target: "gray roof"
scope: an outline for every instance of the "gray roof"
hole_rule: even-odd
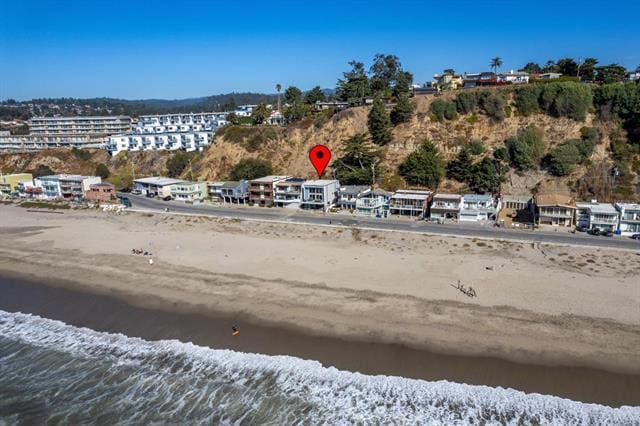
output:
[[[184,181],[176,179],[163,177],[148,177],[144,178],[135,179],[133,183],[151,184],[149,185],[164,186],[171,185],[179,183],[184,183]]]
[[[345,185],[340,188],[339,191],[340,194],[349,194],[356,195],[369,189],[371,188],[369,186],[351,185]]]
[[[463,197],[465,202],[485,202],[493,200],[491,199],[493,198],[489,195],[483,194],[464,194]]]
[[[222,184],[222,188],[231,189],[238,187],[241,183],[240,181],[227,181]]]

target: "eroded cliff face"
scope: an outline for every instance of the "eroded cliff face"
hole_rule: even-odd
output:
[[[384,157],[383,164],[387,178],[396,173],[397,166],[427,138],[436,144],[445,159],[451,160],[462,146],[474,140],[481,140],[488,156],[494,148],[503,145],[505,140],[532,124],[542,129],[547,150],[568,139],[579,138],[582,127],[603,126],[595,121],[591,113],[583,123],[565,118],[555,118],[542,114],[525,117],[515,115],[511,106],[512,113],[501,122],[497,122],[480,113],[464,115],[453,121],[440,122],[431,117],[429,109],[434,96],[420,96],[414,98],[415,114],[410,122],[399,125],[393,129],[393,142],[383,148]],[[274,172],[309,178],[314,178],[314,172],[307,159],[308,149],[317,144],[327,145],[333,152],[335,158],[341,154],[341,141],[357,133],[366,133],[368,107],[358,107],[336,114],[324,124],[318,125],[309,120],[272,133],[273,137],[257,147],[246,148],[248,138],[227,138],[224,131],[216,137],[215,144],[206,150],[200,162],[200,178],[209,180],[225,178],[236,162],[245,157],[263,158],[273,162]],[[537,187],[565,191],[585,173],[585,167],[577,167],[572,175],[561,178],[553,177],[542,171],[532,171],[520,175],[511,170],[503,186],[503,192],[525,192]],[[594,162],[609,161],[608,145],[608,131],[604,128],[603,135],[590,160]],[[453,190],[464,190],[464,185],[454,181],[445,181],[442,187]]]
[[[579,138],[581,128],[585,127],[599,127],[602,138],[596,146],[589,162],[604,169],[612,163],[609,150],[610,143],[609,136],[615,124],[599,122],[592,113],[582,122],[540,114],[527,117],[518,116],[512,106],[507,107],[507,117],[499,123],[480,113],[463,115],[452,121],[439,122],[431,116],[429,111],[433,96],[419,96],[412,99],[416,109],[412,120],[393,128],[393,142],[382,148],[383,157],[381,181],[387,183],[389,189],[404,185],[396,175],[398,165],[426,139],[436,144],[445,160],[453,159],[461,147],[475,140],[481,141],[485,148],[485,155],[490,155],[493,149],[504,144],[505,140],[532,124],[542,129],[547,150],[568,139]],[[193,174],[195,179],[210,180],[225,179],[234,165],[243,158],[259,158],[269,160],[273,165],[275,173],[311,178],[316,176],[307,158],[310,147],[322,143],[332,150],[334,159],[341,155],[342,140],[359,133],[367,133],[367,115],[370,107],[356,107],[339,113],[329,118],[308,119],[285,128],[260,126],[221,130],[216,136],[214,143],[193,161]],[[112,158],[103,150],[88,150],[87,158],[78,158],[72,151],[63,149],[20,154],[0,154],[0,170],[5,173],[35,169],[40,164],[48,166],[56,173],[94,174],[96,164],[105,163],[112,173],[111,179],[117,185],[126,185],[134,176],[167,175],[166,162],[175,152],[148,152],[124,153]],[[503,193],[525,193],[537,188],[567,192],[576,188],[576,183],[587,173],[588,167],[579,165],[571,175],[559,178],[540,170],[523,173],[509,172],[502,187]],[[441,189],[456,191],[466,190],[463,184],[445,179]],[[191,170],[188,166],[181,177],[191,179]],[[443,98],[452,98],[455,94],[445,94]],[[330,165],[326,175],[331,176]]]

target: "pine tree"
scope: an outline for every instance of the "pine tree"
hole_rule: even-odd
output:
[[[373,106],[368,115],[368,127],[372,138],[372,142],[377,145],[385,145],[393,140],[390,128],[391,124],[390,118],[385,109],[384,103],[379,97],[374,100]]]
[[[411,120],[413,113],[413,106],[406,94],[401,94],[398,98],[397,102],[390,114],[390,119],[394,126]]]
[[[467,148],[463,148],[458,154],[456,158],[450,162],[447,166],[447,178],[454,179],[460,182],[467,183],[470,181],[473,170],[473,162],[471,157],[470,152]]]
[[[409,184],[422,185],[433,189],[437,188],[445,172],[444,162],[441,158],[436,147],[430,141],[425,141],[419,149],[409,155],[399,168],[399,172]]]

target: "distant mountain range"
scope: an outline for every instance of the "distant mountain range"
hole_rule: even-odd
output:
[[[150,99],[130,100],[114,98],[42,98],[25,101],[8,100],[0,102],[0,120],[27,119],[32,116],[75,115],[125,115],[136,116],[148,114],[184,113],[193,112],[222,111],[234,110],[237,105],[265,103],[274,105],[277,101],[277,94],[270,94],[250,92],[233,92],[229,93],[202,97],[170,100],[166,99]],[[329,96],[333,95],[334,89],[322,89]]]

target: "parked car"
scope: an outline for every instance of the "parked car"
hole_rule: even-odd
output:
[[[132,189],[125,187],[118,189],[118,192],[125,193],[130,193]]]
[[[640,240],[640,233],[638,234],[633,234],[630,238],[634,239],[635,240]]]
[[[602,230],[600,234],[601,236],[612,237],[613,235],[613,231],[611,230]]]
[[[597,236],[601,234],[601,232],[599,228],[593,228],[587,231],[587,233],[591,235]]]
[[[580,226],[576,226],[575,230],[579,232],[587,232],[588,230],[588,228]]]
[[[164,201],[171,201],[172,199],[173,198],[169,195],[170,196],[166,196],[161,199]]]

